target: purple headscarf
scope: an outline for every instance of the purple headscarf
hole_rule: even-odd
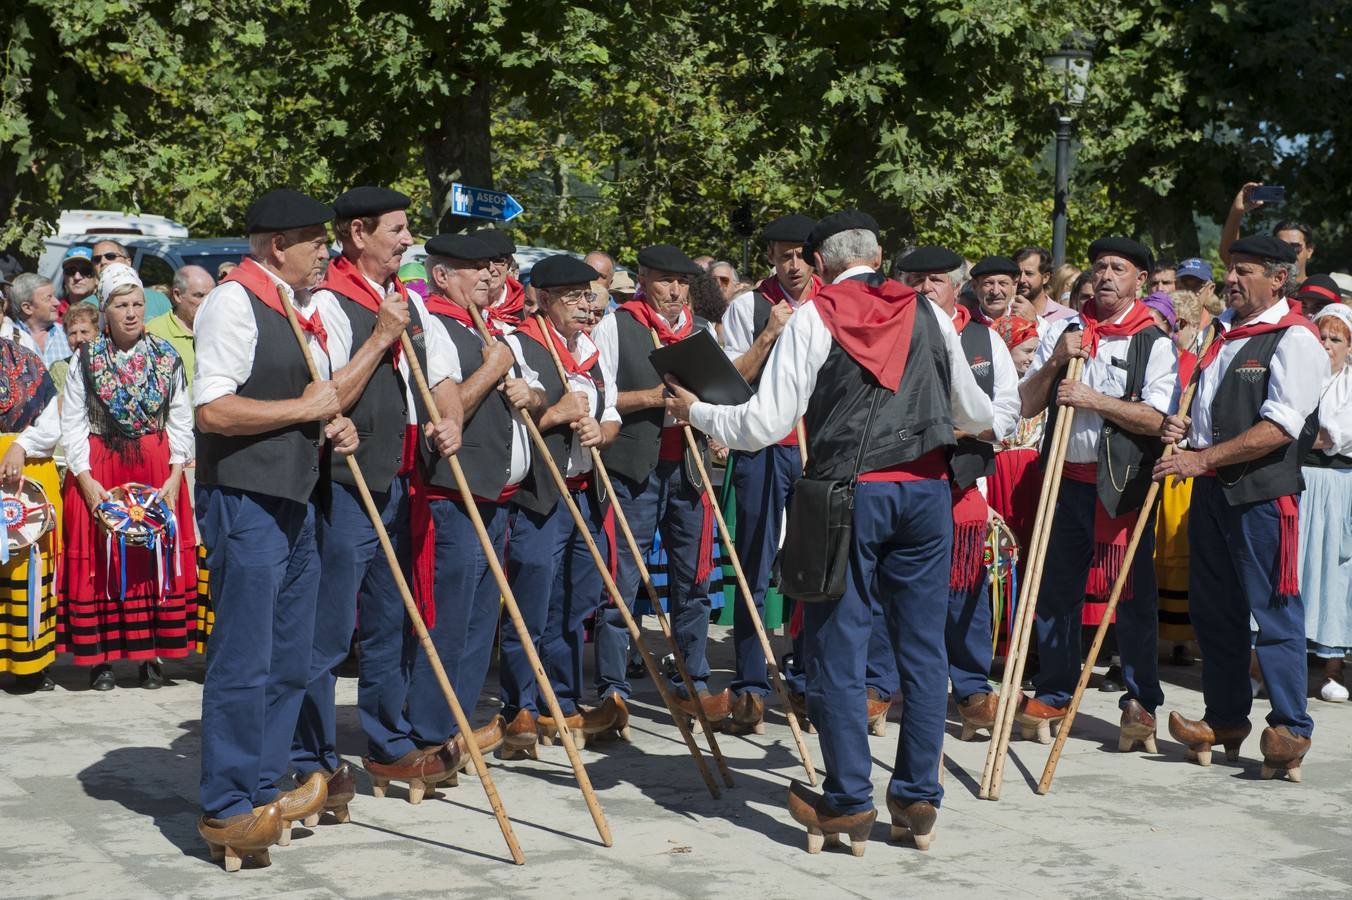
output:
[[[1160,313],[1168,323],[1172,333],[1178,331],[1177,318],[1172,297],[1164,292],[1156,291],[1148,295],[1143,302],[1149,308]]]

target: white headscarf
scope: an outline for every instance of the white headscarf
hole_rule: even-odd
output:
[[[98,292],[101,307],[106,307],[109,300],[118,289],[128,285],[143,289],[143,284],[137,272],[128,265],[120,263],[113,263],[105,266],[99,277]]]
[[[1332,374],[1323,387],[1319,407],[1320,426],[1327,431],[1332,445],[1322,451],[1329,455],[1352,456],[1352,364],[1346,364],[1338,374]],[[1334,317],[1343,321],[1352,332],[1352,307],[1342,303],[1332,303],[1320,310],[1312,319],[1316,324],[1323,318]]]

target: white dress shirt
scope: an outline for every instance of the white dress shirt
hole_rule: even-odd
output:
[[[619,351],[616,315],[607,315],[593,329],[590,337],[599,351],[600,361],[609,383],[613,383],[619,360]],[[673,330],[679,331],[686,324],[687,312],[684,307]],[[676,423],[672,416],[664,415],[663,428],[675,427]],[[668,321],[661,314],[654,311],[655,315],[664,322]]]
[[[236,393],[251,375],[258,332],[249,298],[243,286],[236,282],[224,282],[210,292],[199,309],[193,325],[196,360],[192,404],[202,406],[224,396]],[[294,292],[270,271],[260,266],[272,281],[283,287],[300,319],[308,321],[317,308],[308,291]],[[315,335],[305,332],[306,341],[321,378],[329,379],[331,368],[328,356],[323,352]],[[328,319],[322,319],[325,329],[332,327]]]
[[[23,448],[28,459],[48,458],[52,456],[61,437],[61,426],[58,397],[54,396],[35,420],[16,437],[15,442]]]
[[[1146,368],[1140,401],[1166,416],[1176,411],[1178,399],[1177,349],[1169,337],[1161,336],[1152,345]],[[1085,361],[1081,382],[1112,399],[1122,399],[1127,387],[1128,351],[1132,336],[1100,336],[1096,356]],[[1098,413],[1080,409],[1075,411],[1066,459],[1073,463],[1097,463],[1097,448],[1104,420]],[[1025,382],[1048,363],[1063,332],[1073,323],[1083,324],[1082,318],[1077,314],[1068,318],[1046,322],[1033,360],[1023,377]],[[1122,321],[1132,310],[1129,306],[1113,323]],[[1063,408],[1058,414],[1069,414]]]
[[[1308,417],[1320,403],[1321,391],[1330,371],[1329,358],[1319,339],[1305,327],[1292,327],[1285,330],[1272,356],[1266,398],[1259,411],[1260,417],[1273,423],[1294,440],[1298,437]],[[1189,446],[1195,450],[1212,446],[1212,407],[1219,385],[1230,364],[1250,338],[1224,342],[1217,357],[1201,374],[1191,412],[1192,422],[1188,437]],[[1290,311],[1287,301],[1283,298],[1256,317],[1252,322],[1275,323]],[[1233,326],[1234,310],[1226,309],[1219,317],[1222,329],[1227,331]]]
[[[805,413],[819,374],[835,342],[813,303],[809,301],[790,318],[768,358],[757,392],[748,402],[735,406],[718,406],[700,401],[691,406],[691,425],[734,450],[755,451],[777,442],[794,427],[794,423]],[[930,303],[943,335],[952,373],[950,397],[955,429],[975,434],[993,427],[992,403],[974,379],[949,316],[928,298],[917,298]],[[856,267],[841,274],[837,282],[856,274],[872,273],[868,267]]]
[[[441,321],[429,313],[422,299],[415,291],[406,291],[409,304],[416,310],[423,326],[427,365],[424,373],[429,390],[448,377],[458,384],[462,379],[458,354]],[[327,344],[330,363],[335,374],[351,361],[353,338],[350,321],[334,292],[326,289],[313,292],[313,300],[319,311],[327,333]],[[399,353],[399,374],[404,382],[408,415],[407,424],[416,425],[416,408],[414,402],[414,385],[405,354]],[[379,296],[384,297],[393,290],[393,285],[382,286],[363,274],[366,280]]]
[[[603,395],[599,397],[595,382],[589,376],[567,372],[566,392],[581,392],[586,395],[591,416],[601,423],[612,422],[621,423],[622,419],[615,406],[615,371],[607,368],[604,358],[598,355],[597,365],[600,366],[604,387]],[[574,431],[569,437],[569,454],[565,476],[569,478],[589,473],[594,466],[589,448],[583,448]],[[585,332],[578,331],[568,349],[576,360],[586,360],[599,351],[594,342]],[[562,343],[562,337],[547,319],[543,322]]]
[[[81,354],[76,354],[71,360],[72,365],[67,379],[60,417],[61,442],[65,448],[67,469],[74,476],[91,470],[89,439],[91,432],[86,399],[84,369]],[[193,411],[184,376],[184,370],[181,366],[175,371],[166,426],[170,454],[169,464],[185,464],[194,458]]]
[[[1018,389],[1019,377],[1005,342],[993,329],[988,329],[990,337],[993,372],[993,387],[994,395],[992,399],[994,440],[990,443],[997,446],[1012,435],[1018,426],[1021,415],[1021,400]]]
[[[746,291],[734,297],[725,312],[722,320],[724,349],[729,359],[734,361],[748,351],[756,336],[754,330],[755,291]],[[802,302],[793,298],[786,290],[785,295],[791,308],[796,310],[802,306]]]

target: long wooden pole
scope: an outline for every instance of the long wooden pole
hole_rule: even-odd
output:
[[[1074,693],[1046,764],[1036,792],[1043,796],[1049,792],[1057,766],[1100,651],[1134,561],[1139,545],[1158,496],[1161,485],[1159,481],[1153,481],[1148,490],[1135,524],[1123,561],[1122,567],[1115,579],[1102,619],[1098,625]],[[1188,414],[1197,389],[1201,371],[1199,365],[1195,369],[1180,401],[1178,414],[1183,417]],[[1204,357],[1216,335],[1214,330],[1209,333],[1199,356]],[[1163,455],[1166,459],[1176,451],[1176,444],[1165,446]]]
[[[679,715],[678,707],[647,646],[627,604],[610,574],[608,564],[601,554],[591,534],[588,524],[570,493],[566,480],[556,464],[534,419],[524,410],[517,408],[516,412],[528,431],[537,454],[544,462],[571,516],[591,555],[594,564],[612,601],[619,610],[661,697],[676,724],[706,786],[716,800],[721,793],[697,745],[683,716]],[[492,339],[477,308],[471,304],[469,308],[477,329],[486,343],[491,343]],[[566,374],[563,378],[564,390],[569,390]]]
[[[525,860],[492,778],[473,737],[469,720],[452,687],[412,595],[383,521],[355,457],[349,454],[345,459],[368,516],[372,523],[411,622],[459,728],[467,737],[466,743],[474,766],[515,864],[522,865]],[[309,348],[302,328],[287,291],[279,284],[277,293],[313,381],[322,380]]]
[[[770,678],[782,705],[810,785],[816,785],[817,778],[814,764],[781,676],[758,609],[742,568],[738,554],[732,541],[710,478],[690,426],[686,424],[683,428],[686,443],[703,484],[703,490],[717,522],[721,542],[733,567],[735,576],[749,616],[758,636]],[[656,331],[649,330],[655,349],[662,346]]]
[[[610,498],[611,507],[635,562],[643,584],[683,683],[692,698],[697,696],[693,680],[689,674],[684,655],[676,641],[661,605],[649,572],[638,549],[637,543],[621,506],[618,502],[606,467],[597,448],[591,447],[590,452],[594,471],[600,479],[606,496]],[[701,703],[693,702],[693,707],[711,752],[714,757],[726,786],[734,786],[732,773],[718,745],[715,733]],[[546,346],[562,381],[567,385],[567,373],[552,342],[547,340]],[[543,314],[537,314],[542,330],[551,327]],[[649,651],[638,641],[647,665]],[[649,666],[650,675],[656,680],[660,676],[653,667]],[[684,718],[673,714],[674,719]],[[633,618],[629,614],[626,623]]]
[[[997,706],[997,720],[987,758],[979,794],[980,799],[999,800],[1004,768],[1017,710],[1036,610],[1037,601],[1065,460],[1065,456],[1075,412],[1074,407],[1065,407],[1058,418],[1044,476],[1043,491],[1019,607],[1018,629],[1007,661],[1001,696]],[[1083,359],[1070,360],[1065,381],[1074,382],[1082,377]]]
[[[447,459],[466,511],[476,532],[491,572],[503,599],[504,605],[530,664],[539,687],[558,729],[560,737],[591,816],[604,845],[610,847],[613,843],[608,823],[593,790],[590,780],[568,728],[549,679],[544,670],[491,540],[488,535],[467,480],[456,456],[452,455]],[[402,346],[410,368],[434,426],[439,426],[441,417],[416,356],[411,340],[406,331],[401,336]],[[467,746],[475,746],[474,734],[461,725]]]

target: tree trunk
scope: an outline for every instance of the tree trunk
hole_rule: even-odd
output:
[[[483,221],[455,215],[451,211],[451,184],[457,182],[483,188],[493,188],[491,127],[492,117],[492,86],[488,75],[480,72],[463,96],[446,101],[438,124],[424,135],[424,163],[431,191],[433,216],[438,233],[462,231]]]

